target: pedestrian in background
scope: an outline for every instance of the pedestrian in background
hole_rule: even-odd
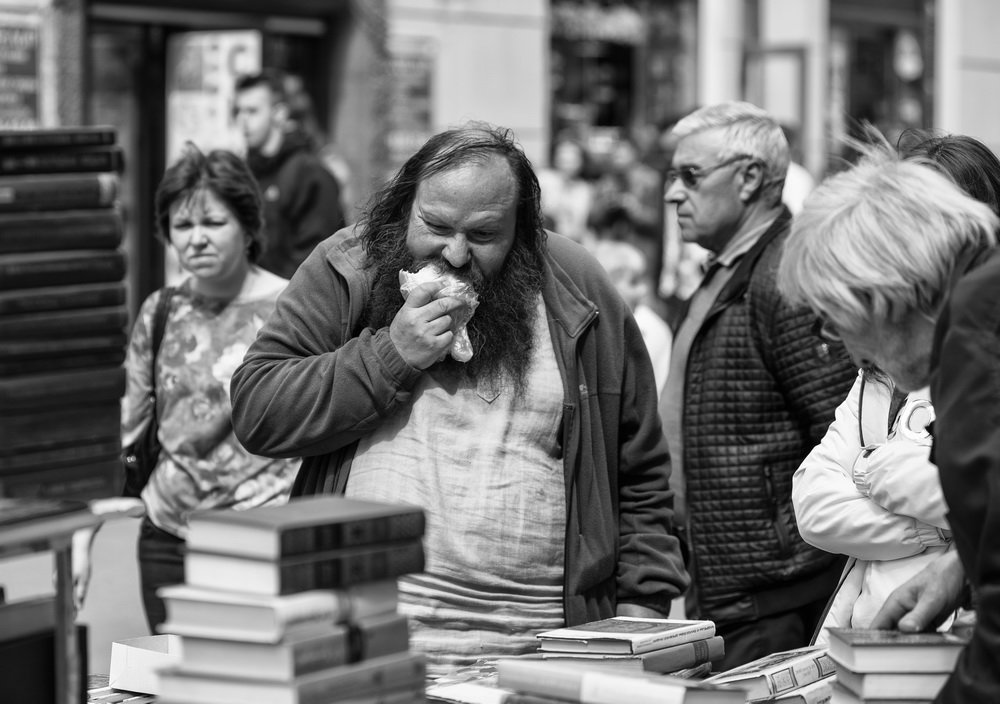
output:
[[[712,252],[711,262],[676,333],[667,385],[660,404],[678,495],[677,510],[690,550],[689,570],[694,584],[686,598],[687,617],[712,619],[726,642],[722,671],[771,653],[807,645],[836,585],[844,560],[806,544],[797,531],[791,497],[793,474],[812,447],[820,441],[857,373],[850,360],[821,346],[812,333],[815,317],[806,306],[791,307],[779,297],[774,279],[777,262],[789,232],[792,217],[780,200],[789,159],[787,141],[775,119],[750,103],[732,102],[703,107],[680,120],[671,131],[677,142],[667,180],[666,200],[676,206],[680,235]]]
[[[298,460],[266,458],[249,453],[233,434],[229,388],[230,378],[288,282],[253,263],[260,251],[263,208],[257,183],[242,159],[230,152],[218,150],[203,154],[189,143],[180,159],[166,170],[155,195],[155,218],[160,235],[174,251],[187,276],[175,289],[159,289],[144,301],[131,334],[126,357],[126,390],[122,405],[122,444],[132,443],[156,414],[161,448],[155,467],[140,495],[146,512],[140,527],[137,548],[143,606],[151,633],[165,620],[165,606],[155,592],[159,587],[184,582],[184,542],[191,511],[218,507],[242,509],[286,502],[299,465]],[[163,338],[152,370],[151,328],[157,307],[163,295],[170,295]],[[85,592],[89,569],[89,548],[76,557],[77,582]]]
[[[246,160],[259,184],[264,201],[264,235],[260,266],[284,278],[289,278],[318,243],[345,225],[339,184],[315,153],[308,137],[299,129],[288,131],[289,109],[283,73],[273,70],[265,70],[257,74],[240,76],[235,83],[235,120],[246,142]]]

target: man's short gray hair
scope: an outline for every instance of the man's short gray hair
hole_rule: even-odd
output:
[[[729,101],[699,108],[678,121],[672,130],[672,136],[678,140],[703,131],[720,128],[724,130],[726,147],[716,156],[719,161],[741,155],[747,155],[760,161],[765,166],[765,182],[777,186],[771,190],[779,195],[787,173],[790,159],[788,142],[778,121],[766,111],[752,103],[740,101]]]
[[[868,147],[856,166],[826,179],[807,198],[800,214],[796,216],[778,269],[778,288],[789,301],[804,303],[829,320],[835,328],[856,333],[863,332],[867,325],[898,321],[912,312],[935,316],[948,291],[953,274],[964,258],[996,244],[999,219],[989,206],[969,196],[944,175],[928,165],[902,159],[886,144]]]

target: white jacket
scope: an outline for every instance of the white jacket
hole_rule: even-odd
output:
[[[820,444],[807,456],[793,477],[793,501],[799,532],[806,542],[821,549],[855,558],[850,560],[823,626],[867,627],[892,590],[914,575],[948,547],[951,539],[937,467],[929,461],[931,438],[925,427],[933,418],[928,388],[910,393],[889,430],[889,414],[893,389],[880,381],[864,381],[861,372],[845,401],[837,409],[834,420]],[[825,633],[820,633],[819,642],[825,642]]]

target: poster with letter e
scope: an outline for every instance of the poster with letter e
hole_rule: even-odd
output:
[[[39,127],[43,125],[42,113],[44,98],[42,94],[42,31],[39,13],[31,12],[0,12],[0,129],[30,129]]]

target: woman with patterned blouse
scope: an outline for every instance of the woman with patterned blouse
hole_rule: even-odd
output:
[[[164,604],[156,595],[158,587],[184,581],[183,547],[190,512],[210,508],[245,508],[286,502],[300,460],[266,458],[248,453],[233,434],[229,388],[231,375],[271,311],[287,281],[253,264],[261,250],[262,202],[257,183],[243,161],[228,151],[216,150],[204,155],[190,144],[183,155],[165,173],[155,195],[156,220],[160,233],[188,275],[176,288],[158,290],[145,299],[131,335],[126,357],[127,383],[122,405],[122,445],[133,443],[156,412],[162,448],[156,466],[140,497],[145,508],[137,548],[143,604],[151,632],[165,619]],[[170,291],[165,330],[155,365],[155,410],[151,395],[151,330],[155,310],[164,291]]]

